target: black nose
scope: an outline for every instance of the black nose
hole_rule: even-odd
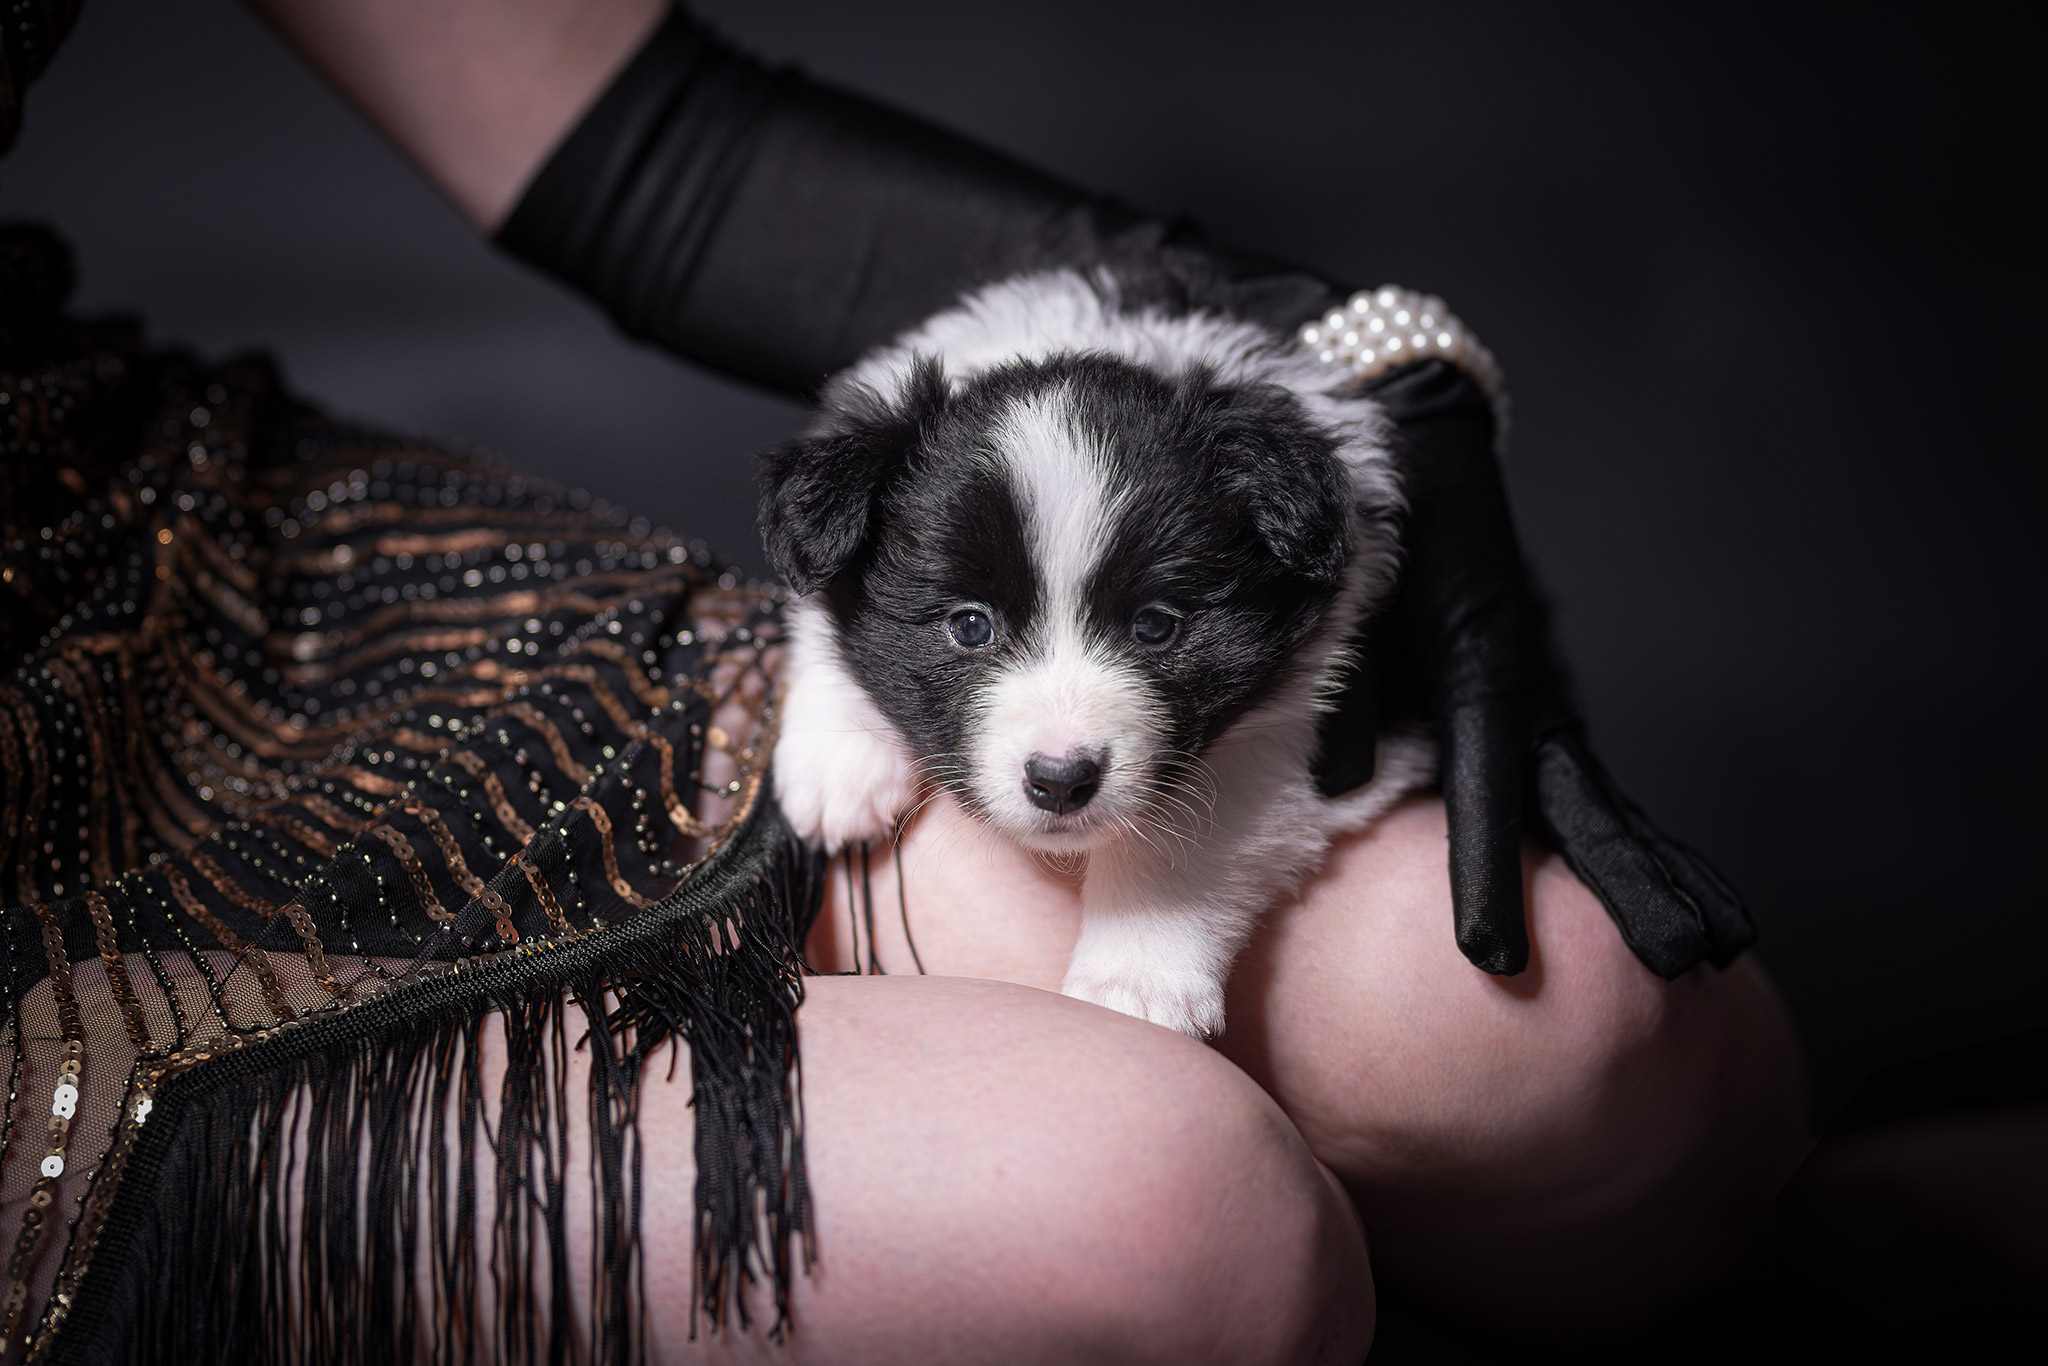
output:
[[[1098,791],[1102,767],[1095,759],[1078,754],[1057,760],[1042,755],[1032,755],[1025,764],[1027,796],[1034,805],[1049,812],[1064,814],[1085,806]]]

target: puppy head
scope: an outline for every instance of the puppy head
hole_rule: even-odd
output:
[[[1281,387],[1223,383],[1204,370],[1169,378],[1104,355],[1071,355],[997,368],[952,387],[929,359],[908,367],[895,396],[840,389],[809,436],[769,456],[761,525],[771,560],[799,592],[820,591],[837,624],[845,664],[918,753],[928,775],[1005,833],[1045,852],[1074,853],[1166,823],[1187,806],[1203,749],[1278,683],[1338,592],[1348,555],[1352,500],[1336,441]]]

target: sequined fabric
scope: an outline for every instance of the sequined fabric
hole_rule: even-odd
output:
[[[0,1185],[0,1362],[224,1351],[240,1359],[378,1359],[391,1344],[467,1335],[461,1239],[440,1236],[449,1284],[428,1306],[372,1274],[379,1258],[434,1239],[408,1229],[405,1200],[442,1197],[399,1151],[431,1122],[405,1097],[448,1078],[457,1039],[489,1008],[554,1020],[573,997],[603,1057],[600,1136],[630,1159],[636,1070],[670,1037],[688,1039],[699,1099],[699,1281],[714,1316],[756,1265],[787,1289],[787,1241],[805,1222],[793,1083],[798,923],[812,901],[803,859],[760,790],[775,718],[767,668],[778,636],[777,599],[721,570],[706,553],[575,491],[516,477],[475,456],[341,427],[289,399],[260,358],[213,366],[144,351],[132,328],[65,325],[34,364],[17,351],[0,373],[1,483],[0,864],[0,1073],[7,1078]],[[587,1343],[498,1341],[497,1356],[622,1356],[631,1351],[632,1172],[611,1170],[598,1197],[619,1225],[599,1252],[599,1319]],[[369,1181],[372,1205],[286,1239],[274,1226],[296,1199],[310,1227],[343,1184],[279,1186],[279,1136],[311,1112],[332,1162]],[[491,1273],[560,1221],[559,1176],[500,1199]],[[545,1096],[505,1102],[486,1138],[502,1173],[541,1170],[549,1112]],[[327,1304],[277,1272],[314,1256],[355,1261]],[[379,1216],[376,1183],[417,1183]]]

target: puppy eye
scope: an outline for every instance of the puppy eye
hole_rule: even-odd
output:
[[[970,607],[957,610],[947,618],[947,628],[953,641],[962,648],[979,649],[992,643],[995,635],[994,621],[984,609]]]
[[[1132,624],[1132,637],[1139,645],[1154,649],[1161,648],[1171,643],[1177,635],[1181,624],[1181,618],[1169,609],[1158,606],[1149,606],[1139,610],[1134,616]]]

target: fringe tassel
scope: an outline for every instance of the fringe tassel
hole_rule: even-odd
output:
[[[696,1113],[696,1306],[720,1329],[733,1311],[746,1328],[745,1288],[759,1276],[773,1280],[778,1341],[788,1327],[794,1239],[806,1270],[813,1259],[794,1019],[803,996],[798,947],[819,902],[823,865],[792,836],[773,804],[765,802],[726,848],[671,897],[625,925],[536,954],[510,956],[411,985],[328,1020],[309,1021],[163,1085],[56,1349],[57,1361],[389,1363],[623,1362],[644,1359],[647,1344],[639,1236],[644,1155],[636,1105],[650,1068],[674,1067],[676,1044],[688,1044]],[[595,1244],[586,1333],[576,1335],[571,1309],[564,1164],[571,1114],[565,1076],[571,1046],[590,1049],[589,1123]],[[502,1012],[506,1054],[499,1101],[490,1108],[478,1049],[491,1012]],[[488,1220],[479,1221],[479,1162],[492,1163],[497,1200]],[[479,1323],[479,1289],[493,1288],[495,1323]]]

